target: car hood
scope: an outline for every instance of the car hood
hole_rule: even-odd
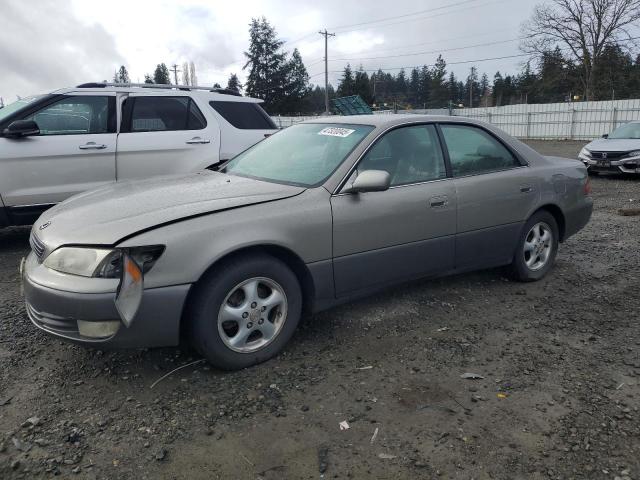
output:
[[[303,192],[304,188],[267,182],[209,171],[203,171],[194,174],[160,177],[139,181],[124,181],[74,196],[42,214],[34,226],[34,232],[50,251],[64,244],[114,245],[124,238],[146,229],[188,218],[230,209],[287,198]]]
[[[596,139],[584,147],[590,151],[622,152],[634,150],[640,150],[640,139]]]

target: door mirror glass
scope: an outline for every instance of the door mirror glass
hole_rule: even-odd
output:
[[[379,170],[366,170],[359,173],[352,184],[345,187],[342,191],[342,193],[358,193],[382,191],[388,190],[390,185],[390,176],[387,171]]]
[[[3,135],[7,137],[14,138],[19,138],[29,136],[38,135],[40,132],[38,125],[35,121],[31,120],[17,120],[8,125],[8,127],[3,131]]]

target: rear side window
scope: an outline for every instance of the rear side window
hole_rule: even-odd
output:
[[[136,97],[128,99],[125,104],[125,112],[129,107],[131,111],[130,129],[124,129],[133,132],[166,131],[191,130],[200,130],[206,127],[206,120],[191,98],[187,97],[148,97]],[[131,107],[128,102],[134,102]]]
[[[240,129],[256,129],[260,130],[269,129],[277,129],[276,125],[266,112],[256,103],[244,102],[218,101],[210,101],[210,106],[234,127]]]
[[[448,151],[450,159],[452,170],[454,176],[462,176],[478,174],[521,166],[519,162],[509,150],[490,134],[479,128],[463,125],[443,124],[441,128]]]

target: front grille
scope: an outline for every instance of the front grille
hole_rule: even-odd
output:
[[[46,247],[42,241],[38,239],[36,235],[32,232],[29,240],[31,248],[38,258],[41,261],[45,252]]]
[[[621,158],[627,155],[628,152],[608,152],[596,151],[592,151],[591,154],[591,158],[594,159],[605,159],[605,153],[606,155],[606,159],[609,160],[616,160]]]

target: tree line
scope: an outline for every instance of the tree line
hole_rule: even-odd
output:
[[[632,53],[636,44],[628,29],[640,19],[640,0],[550,0],[535,7],[531,17],[523,26],[520,48],[529,59],[517,74],[496,73],[491,77],[472,66],[466,74],[458,76],[447,68],[446,60],[440,54],[433,65],[424,65],[391,73],[382,68],[375,71],[365,71],[361,65],[355,69],[349,64],[345,66],[336,88],[328,86],[330,98],[358,95],[375,109],[403,109],[499,106],[512,104],[614,99],[640,97],[640,55]],[[265,100],[264,107],[271,114],[311,114],[324,112],[325,89],[321,86],[312,84],[300,53],[296,48],[290,54],[283,49],[285,43],[278,38],[275,28],[264,17],[252,19],[249,28],[249,48],[244,52],[246,80],[243,86],[235,73],[229,76],[226,88]],[[153,75],[145,75],[145,82],[167,84],[171,83],[170,72],[165,64],[157,64]],[[114,81],[128,83],[128,75],[124,66],[115,73]]]

